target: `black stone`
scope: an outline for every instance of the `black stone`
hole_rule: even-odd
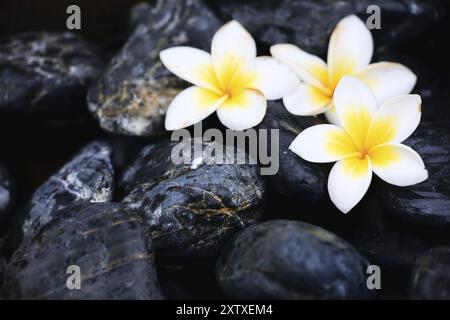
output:
[[[450,300],[450,275],[449,271],[450,267],[450,247],[440,247],[438,248],[434,248],[426,252],[417,262],[413,271],[411,281],[411,297],[414,299],[429,299],[434,300],[441,299]]]
[[[407,187],[397,187],[383,183],[377,184],[377,191],[381,198],[385,209],[403,219],[420,225],[439,228],[448,228],[450,225],[450,187],[448,183],[450,179],[450,122],[446,121],[426,123],[421,123],[418,130],[408,139],[404,143],[414,149],[422,158],[428,171],[429,176],[427,180],[419,184]]]
[[[85,98],[87,89],[92,81],[99,73],[103,64],[97,48],[83,40],[79,35],[68,32],[62,33],[30,32],[14,36],[0,44],[0,111],[31,114],[46,120],[55,121],[73,122],[87,115]]]
[[[101,76],[92,86],[88,95],[88,104],[90,110],[98,120],[102,128],[108,131],[127,135],[146,136],[156,136],[164,133],[164,118],[166,110],[172,100],[186,84],[167,70],[160,61],[159,52],[165,48],[181,45],[187,45],[205,49],[209,49],[211,39],[216,30],[220,27],[220,23],[210,10],[199,0],[160,0],[151,8],[144,5],[144,13],[140,16],[136,29],[122,49],[110,62]]]
[[[4,226],[8,224],[11,218],[11,212],[13,201],[13,197],[14,195],[13,190],[13,186],[12,181],[10,175],[6,169],[0,163],[0,238],[5,233]]]
[[[301,117],[290,114],[280,102],[269,102],[267,113],[263,121],[258,127],[260,129],[279,129],[279,169],[276,174],[267,176],[269,181],[279,193],[290,198],[294,198],[303,203],[316,203],[327,198],[327,180],[329,169],[325,166],[318,164],[309,162],[301,158],[290,150],[289,146],[301,131],[311,126],[322,123],[319,118],[309,117]],[[270,142],[268,145],[269,152],[272,152]]]
[[[30,210],[23,227],[24,235],[27,238],[32,235],[42,226],[52,220],[59,210],[77,203],[88,202],[107,202],[111,200],[114,188],[114,172],[111,157],[112,149],[110,145],[104,142],[97,141],[89,144],[78,153],[74,157],[46,182],[34,192],[31,201]]]
[[[155,244],[155,249],[158,254],[168,256],[210,256],[216,254],[227,239],[241,229],[259,220],[262,213],[265,188],[264,180],[259,176],[257,165],[245,164],[212,164],[206,165],[208,149],[204,149],[203,162],[196,165],[174,165],[170,157],[170,153],[175,144],[170,143],[144,148],[136,161],[125,174],[124,180],[133,190],[122,202],[134,209],[139,210],[148,226]],[[201,143],[204,148],[215,144],[213,143]],[[182,142],[190,146],[192,140]]]
[[[378,5],[381,10],[381,31],[374,32],[377,44],[388,44],[395,43],[401,40],[414,38],[419,34],[429,30],[432,25],[441,20],[445,15],[440,1],[394,0],[345,0],[341,1],[329,0],[320,0],[316,1],[304,0],[252,0],[248,1],[233,0],[211,2],[224,20],[235,19],[242,23],[257,40],[267,45],[272,45],[278,43],[292,43],[311,53],[325,55],[330,35],[336,24],[344,17],[351,14],[357,14],[364,22],[369,16],[366,12],[369,5]]]
[[[74,206],[64,209],[28,243],[23,243],[12,257],[8,265],[5,277],[5,287],[8,298],[17,299],[162,299],[153,262],[153,248],[146,229],[138,216],[128,211],[123,205],[111,203]],[[70,265],[78,265],[81,273],[81,290],[70,290],[65,286],[69,275],[65,272]]]
[[[369,264],[350,244],[322,228],[298,221],[280,220],[273,220],[251,226],[236,236],[220,257],[217,266],[217,277],[219,284],[227,296],[231,298],[244,299],[355,299],[370,298],[370,293],[366,286],[366,270]]]

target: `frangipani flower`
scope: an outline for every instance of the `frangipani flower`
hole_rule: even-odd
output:
[[[338,83],[344,75],[354,76],[365,82],[371,89],[375,95],[379,105],[388,99],[400,95],[410,93],[416,82],[416,76],[406,67],[398,63],[386,62],[380,62],[369,65],[373,52],[373,40],[370,32],[362,21],[355,14],[344,18],[339,22],[332,33],[329,44],[328,51],[327,64],[319,57],[307,53],[292,44],[278,44],[271,47],[272,56],[291,67],[302,81],[295,91],[283,98],[283,102],[288,111],[296,115],[306,116],[319,114],[324,112],[329,123],[340,124],[332,102],[333,93]]]
[[[293,90],[298,86],[299,80],[291,69],[271,57],[256,57],[256,45],[254,40],[248,32],[236,21],[231,21],[220,28],[212,38],[211,54],[199,49],[181,46],[167,49],[160,52],[161,61],[173,74],[195,85],[180,92],[171,103],[167,111],[165,123],[166,130],[176,130],[197,123],[216,111],[219,119],[226,127],[236,130],[244,130],[252,127],[261,122],[265,115],[267,103],[266,99],[272,100],[279,99]]]
[[[334,105],[342,127],[330,124],[326,124],[313,126],[301,132],[291,144],[290,149],[305,160],[318,163],[337,162],[331,170],[328,181],[328,191],[331,199],[338,209],[345,213],[352,209],[363,197],[369,187],[372,177],[372,171],[384,181],[397,186],[406,186],[419,183],[427,179],[428,173],[420,156],[410,148],[400,143],[413,133],[419,124],[421,116],[421,98],[417,95],[403,95],[389,99],[377,110],[377,101],[372,91],[360,80],[354,77],[344,76],[334,92]]]

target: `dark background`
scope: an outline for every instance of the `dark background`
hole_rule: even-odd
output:
[[[121,34],[127,27],[127,23],[129,11],[132,5],[142,1],[136,0],[0,0],[0,37],[26,31],[51,30],[66,30],[66,20],[69,15],[65,13],[67,8],[71,4],[80,6],[82,15],[82,28],[79,32],[89,40],[103,43],[105,40],[105,35],[110,35]]]

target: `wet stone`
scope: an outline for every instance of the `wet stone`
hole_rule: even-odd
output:
[[[279,169],[276,174],[267,176],[268,180],[280,194],[304,203],[317,203],[322,200],[327,199],[327,179],[329,170],[326,166],[309,162],[301,158],[290,150],[289,147],[292,142],[302,130],[314,125],[320,124],[322,120],[312,117],[301,117],[292,115],[286,110],[281,102],[269,102],[266,116],[263,121],[258,127],[260,129],[268,129],[270,133],[270,129],[279,129]],[[268,143],[269,155],[273,152],[270,142]],[[271,134],[267,141],[271,141]]]
[[[112,203],[77,205],[64,209],[28,243],[23,243],[10,259],[5,277],[5,288],[9,298],[18,299],[162,299],[153,260],[153,248],[145,227],[138,216],[127,210],[123,205]],[[81,290],[70,290],[65,286],[70,275],[65,272],[71,264],[80,267]]]
[[[0,237],[4,233],[3,226],[9,223],[11,216],[11,211],[13,199],[13,187],[10,175],[4,166],[0,164]]]
[[[425,253],[416,263],[411,279],[411,297],[414,299],[427,299],[436,300],[441,299],[450,300],[450,276],[449,272],[450,266],[450,247],[440,247],[438,248],[434,248]]]
[[[167,70],[160,61],[159,52],[165,48],[181,45],[188,45],[209,50],[210,40],[221,24],[211,11],[198,0],[160,0],[152,8],[142,5],[132,10],[132,22],[136,11],[140,12],[136,29],[122,49],[111,61],[97,81],[92,86],[88,95],[88,105],[90,110],[97,119],[104,130],[127,135],[144,136],[158,136],[165,132],[164,127],[164,118],[166,110],[172,100],[186,84]]]
[[[336,24],[344,17],[351,14],[357,14],[365,21],[369,16],[366,12],[369,5],[379,5],[381,12],[382,30],[373,32],[377,44],[389,44],[416,37],[419,33],[423,33],[437,22],[442,20],[445,15],[440,1],[394,0],[346,0],[342,1],[328,0],[311,1],[307,0],[254,0],[246,1],[232,0],[230,1],[219,1],[212,3],[224,20],[235,19],[242,23],[256,39],[267,45],[279,43],[292,43],[311,53],[325,55],[328,45],[329,37]]]
[[[384,206],[387,211],[394,214],[402,219],[424,226],[440,228],[448,228],[450,225],[450,187],[448,183],[450,176],[450,123],[447,121],[438,121],[430,123],[422,122],[416,132],[408,139],[403,143],[414,149],[422,158],[428,171],[429,176],[427,180],[419,184],[407,187],[397,187],[382,183],[377,184],[377,192],[380,196]]]
[[[335,235],[319,227],[298,221],[282,220],[272,220],[251,226],[234,238],[222,254],[217,264],[217,277],[219,284],[226,295],[231,298],[244,299],[346,299],[369,298],[370,294],[366,286],[366,270],[369,263],[349,244]]]
[[[4,42],[0,44],[0,111],[17,112],[36,115],[46,120],[57,121],[75,121],[87,115],[85,108],[85,100],[87,88],[101,70],[103,64],[97,48],[83,40],[79,35],[68,32],[62,33],[30,32],[13,36]]]
[[[139,210],[148,226],[155,245],[155,250],[159,255],[182,257],[196,256],[201,257],[215,255],[232,235],[243,228],[260,220],[264,204],[265,182],[259,175],[259,169],[257,165],[245,164],[208,164],[206,147],[216,144],[212,143],[202,143],[204,152],[200,162],[188,165],[174,165],[170,157],[170,153],[175,144],[169,143],[144,148],[135,162],[126,173],[122,182],[126,181],[129,186],[124,189],[133,189],[122,202],[135,210]],[[194,144],[189,141],[183,141],[194,148]],[[231,155],[224,154],[224,161]]]
[[[111,159],[112,149],[110,145],[104,142],[97,141],[89,144],[78,153],[74,157],[46,182],[36,190],[32,197],[29,212],[23,227],[24,237],[27,238],[33,235],[41,226],[45,225],[54,218],[59,210],[77,203],[102,202],[106,202],[111,201],[114,188],[114,172]]]

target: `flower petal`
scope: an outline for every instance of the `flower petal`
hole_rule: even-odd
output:
[[[349,212],[363,197],[367,191],[370,185],[372,177],[372,173],[371,162],[368,156],[363,159],[359,157],[350,157],[339,161],[334,165],[330,173],[328,181],[328,190],[331,200],[339,210],[345,213]]]
[[[213,91],[217,91],[218,86],[218,82],[213,68],[210,54],[202,50],[194,48],[182,46],[162,50],[160,53],[160,58],[165,67],[168,69],[178,77],[195,85],[206,88]]]
[[[237,130],[245,130],[255,126],[261,122],[266,114],[267,102],[263,94],[257,90],[247,89],[242,89],[232,93],[231,97],[223,103],[223,105],[217,110],[217,114],[221,123],[230,129]]]
[[[343,126],[341,121],[340,120],[336,111],[336,108],[334,107],[334,103],[331,103],[330,107],[325,111],[325,117],[329,123],[334,124],[341,127]]]
[[[223,60],[228,56],[232,56],[244,63],[248,62],[256,58],[256,45],[254,40],[250,34],[239,22],[232,20],[221,27],[213,36],[211,48],[211,53],[214,64]]]
[[[166,114],[165,125],[166,130],[176,130],[187,127],[204,119],[214,112],[225,101],[226,97],[222,97],[208,90],[196,86],[192,86],[180,92],[170,104]]]
[[[331,36],[328,51],[328,56],[329,86],[334,89],[343,75],[352,75],[371,62],[373,51],[373,39],[371,34],[364,23],[356,15],[351,15],[342,19],[335,28]]]
[[[283,99],[283,103],[287,110],[291,113],[295,115],[306,116],[319,114],[325,112],[331,105],[332,101],[330,97],[325,95],[319,90],[309,85],[305,84],[300,84],[294,91],[287,95]]]
[[[337,161],[357,152],[356,146],[346,132],[341,128],[337,126],[328,124],[323,124],[310,127],[302,131],[290,145],[289,149],[307,161],[319,163],[325,163]]]
[[[379,106],[388,99],[393,97],[410,93],[415,85],[417,78],[415,74],[410,69],[399,63],[385,62],[378,62],[370,65],[364,68],[355,75],[358,78],[365,82],[371,89],[377,98]]]
[[[304,82],[314,87],[319,88],[325,92],[329,91],[328,87],[328,72],[326,63],[321,58],[307,53],[296,46],[291,44],[278,44],[272,46],[270,49],[272,56],[281,62],[287,65],[294,70],[300,79]]]
[[[388,183],[398,186],[408,186],[422,182],[428,178],[428,173],[420,156],[413,150],[411,148],[401,144],[384,144],[373,148],[370,152],[370,156],[375,174]]]
[[[374,116],[367,136],[366,145],[368,149],[377,145],[387,143],[400,143],[409,137],[416,129],[420,123],[421,115],[421,99],[419,95],[403,95],[387,100],[381,107]]]
[[[377,101],[371,90],[360,80],[354,77],[344,76],[336,88],[333,99],[336,110],[343,127],[355,142],[361,150],[364,146],[367,133],[373,117],[377,109]]]
[[[293,91],[299,84],[298,78],[290,68],[274,59],[270,57],[257,57],[251,64],[250,68],[252,68],[258,75],[255,82],[255,88],[261,91],[268,100],[274,100],[279,99]]]

